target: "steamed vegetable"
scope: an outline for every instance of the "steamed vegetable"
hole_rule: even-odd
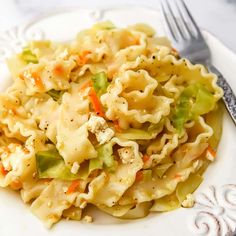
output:
[[[143,181],[148,181],[152,179],[152,170],[148,169],[150,170],[145,170],[141,171],[143,172]]]
[[[36,55],[34,54],[33,53],[31,49],[27,47],[26,46],[23,50],[23,51],[20,56],[22,60],[26,62],[27,63],[34,63],[34,64],[38,63],[38,59]]]
[[[176,209],[180,207],[180,205],[179,201],[176,196],[175,193],[171,195],[168,195],[159,199],[155,200],[154,204],[150,210],[151,211],[155,211],[162,212],[171,211]]]
[[[92,79],[93,85],[93,86],[97,94],[100,95],[106,92],[107,88],[109,84],[105,72],[101,72],[99,73],[98,73],[92,76],[91,81]]]
[[[199,174],[191,174],[188,179],[184,182],[179,183],[176,189],[176,195],[180,203],[182,203],[185,199],[187,195],[194,192],[198,187],[201,183],[203,179]]]
[[[55,148],[50,150],[46,151],[41,151],[37,153],[36,154],[36,161],[38,176],[40,178],[52,178],[66,180],[74,180],[79,178],[79,176],[71,173],[70,169],[66,166],[63,159]]]
[[[175,127],[179,132],[180,133],[182,133],[183,127],[186,122],[192,119],[194,119],[200,115],[206,114],[214,108],[215,102],[214,96],[201,84],[200,83],[196,83],[196,84],[188,86],[188,87],[184,89],[180,96],[176,107],[174,113],[172,117],[172,121]]]
[[[96,169],[103,169],[103,167],[109,169],[107,170],[113,171],[116,166],[116,163],[114,159],[113,152],[113,146],[111,142],[108,143],[98,147],[97,150],[98,155],[97,158],[93,159],[90,160],[89,165],[89,173]]]
[[[159,165],[154,168],[154,171],[156,175],[160,178],[164,175],[167,170],[174,164],[172,163],[168,163],[160,165]]]
[[[219,103],[217,107],[217,109],[215,109],[206,115],[205,119],[206,123],[210,125],[214,131],[212,136],[210,137],[209,142],[208,140],[210,146],[214,149],[216,149],[219,143],[221,137],[222,131],[222,123],[224,111],[224,107],[223,103]]]
[[[152,204],[151,202],[144,202],[137,204],[135,207],[130,209],[127,213],[120,217],[120,218],[125,219],[135,219],[142,218],[148,215],[149,214],[149,210]]]
[[[94,159],[91,159],[89,162],[89,173],[90,173],[94,170],[101,169],[103,168],[103,164],[102,160],[98,157]]]

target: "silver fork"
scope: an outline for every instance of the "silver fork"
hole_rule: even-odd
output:
[[[193,63],[198,63],[203,64],[208,67],[210,71],[218,76],[217,84],[224,90],[223,100],[228,111],[233,121],[236,126],[236,98],[230,86],[225,79],[221,73],[212,65],[211,60],[211,56],[209,48],[200,30],[183,0],[175,0],[171,1],[171,5],[169,0],[161,0],[161,7],[164,18],[165,19],[169,35],[174,42],[181,57],[184,57],[188,59]]]

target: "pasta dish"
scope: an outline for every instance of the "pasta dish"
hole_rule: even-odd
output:
[[[179,57],[178,53],[165,37],[156,37],[152,28],[144,24],[138,24],[124,28],[117,28],[110,22],[103,22],[80,32],[73,41],[64,43],[45,41],[32,41],[20,53],[6,60],[14,82],[0,97],[0,187],[8,187],[19,192],[24,202],[30,204],[31,211],[49,227],[63,218],[92,221],[91,216],[84,216],[87,206],[92,205],[113,216],[124,219],[135,219],[145,217],[150,212],[165,212],[181,207],[192,207],[194,203],[193,193],[203,180],[202,175],[211,161],[215,160],[217,147],[221,135],[222,115],[221,98],[224,92],[216,85],[217,77],[211,73],[202,65],[193,65],[186,59]]]

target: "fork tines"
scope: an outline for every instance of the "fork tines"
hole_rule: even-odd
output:
[[[161,6],[163,14],[164,17],[168,27],[168,30],[173,39],[177,42],[181,40],[185,40],[189,38],[197,38],[202,36],[200,31],[197,25],[189,11],[184,1],[182,0],[161,0]]]

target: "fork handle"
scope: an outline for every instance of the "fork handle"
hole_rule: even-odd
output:
[[[225,105],[228,111],[228,112],[232,119],[235,125],[236,125],[236,97],[232,89],[221,73],[220,71],[211,64],[207,66],[212,73],[215,73],[218,77],[217,84],[222,88],[224,92],[223,99]]]

